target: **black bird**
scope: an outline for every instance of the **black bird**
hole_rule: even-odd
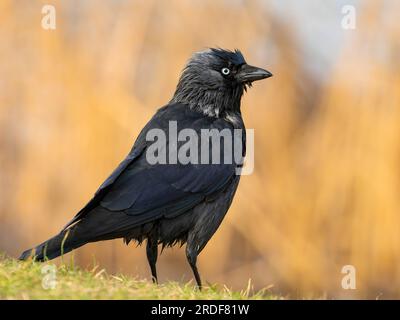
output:
[[[194,54],[184,68],[172,100],[158,111],[142,130],[129,154],[99,188],[93,197],[57,235],[34,248],[26,251],[20,257],[21,261],[32,257],[38,261],[50,260],[90,242],[119,238],[123,238],[127,245],[133,239],[140,244],[147,239],[146,252],[152,275],[153,281],[157,282],[156,262],[158,255],[158,245],[167,246],[186,243],[186,255],[200,289],[201,281],[196,264],[197,257],[219,226],[230,206],[239,182],[242,158],[220,163],[193,161],[184,164],[171,161],[170,151],[174,143],[169,135],[171,121],[175,121],[178,132],[183,129],[190,129],[200,136],[203,129],[215,129],[231,133],[236,129],[242,129],[244,134],[239,138],[243,150],[241,157],[245,152],[245,144],[244,125],[241,114],[240,106],[243,93],[252,82],[272,76],[268,71],[248,65],[240,51],[232,51],[211,48]],[[160,129],[167,134],[168,163],[150,163],[148,152],[154,142],[148,137],[152,129]],[[215,149],[223,156],[225,155],[224,145],[212,141],[207,151]],[[178,148],[188,141],[184,140],[174,145]],[[195,140],[189,139],[188,143],[193,144]]]

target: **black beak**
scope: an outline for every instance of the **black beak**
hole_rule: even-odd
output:
[[[272,73],[268,71],[261,68],[255,67],[250,65],[244,64],[241,68],[237,75],[237,78],[240,82],[245,83],[251,82],[271,77]]]

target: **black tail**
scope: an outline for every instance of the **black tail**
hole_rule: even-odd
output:
[[[57,235],[34,248],[23,252],[19,259],[23,261],[33,256],[38,261],[50,260],[67,253],[87,243],[125,237],[129,234],[133,237],[138,237],[141,232],[140,226],[137,230],[135,227],[143,223],[138,217],[130,216],[122,212],[113,212],[101,207],[96,207],[81,220],[77,222],[73,225],[63,230]]]
[[[57,235],[46,241],[34,248],[24,251],[19,258],[21,260],[26,260],[31,257],[38,261],[50,260],[67,253],[87,243],[88,241],[78,234],[76,228],[72,227],[72,228],[62,231]]]

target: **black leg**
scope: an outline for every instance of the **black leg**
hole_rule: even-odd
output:
[[[147,258],[151,269],[152,279],[154,283],[158,283],[157,278],[156,265],[158,253],[158,246],[157,241],[150,238],[147,239],[147,244],[146,248]]]
[[[187,247],[186,248],[186,254],[188,262],[191,267],[195,277],[199,290],[203,289],[202,288],[201,278],[196,265],[198,252],[188,243]]]

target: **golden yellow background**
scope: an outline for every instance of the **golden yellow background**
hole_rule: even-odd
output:
[[[275,77],[258,83],[243,97],[242,110],[247,127],[255,130],[255,174],[243,177],[235,200],[222,225],[198,259],[204,282],[224,284],[235,289],[245,288],[250,277],[255,289],[271,286],[273,292],[291,297],[374,298],[400,298],[400,25],[395,14],[400,8],[399,1],[357,1],[357,26],[354,31],[341,28],[341,6],[330,0],[312,10],[303,12],[302,24],[311,24],[317,15],[333,15],[333,22],[325,37],[309,35],[314,45],[330,48],[331,36],[342,35],[342,45],[333,63],[317,75],[309,71],[314,62],[304,55],[304,40],[299,34],[295,23],[276,14],[270,1],[89,1],[55,1],[1,0],[0,5],[0,250],[16,257],[24,250],[54,235],[89,199],[101,183],[129,151],[139,131],[157,109],[168,102],[174,91],[181,70],[191,53],[212,46],[241,49],[248,62],[271,71]],[[88,266],[94,259],[111,273],[122,272],[150,278],[144,248],[126,247],[120,239],[86,246],[74,252],[74,258],[79,265]],[[181,248],[165,250],[158,262],[160,280],[188,281],[193,278]],[[341,286],[341,267],[354,264],[357,272],[357,290],[344,290]],[[53,4],[57,11],[57,29],[46,31],[41,26],[43,4]],[[290,0],[282,13],[291,16]]]

